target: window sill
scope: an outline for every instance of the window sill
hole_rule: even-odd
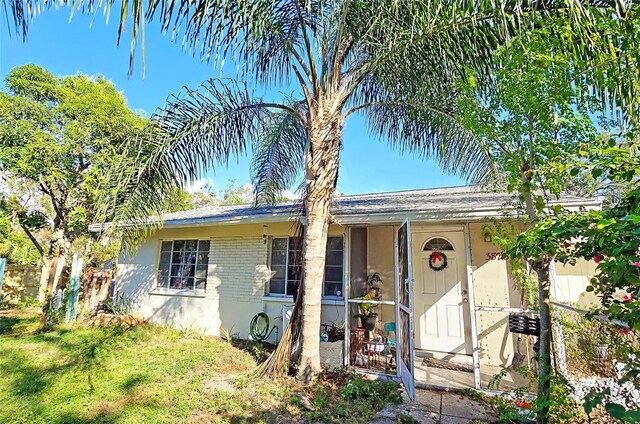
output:
[[[169,296],[186,297],[203,298],[207,295],[204,290],[181,290],[161,288],[156,288],[149,292],[150,295]]]
[[[284,303],[293,304],[293,296],[263,296],[261,301],[267,302],[280,303]],[[320,304],[327,305],[344,305],[344,300],[342,299],[327,298],[323,298]]]

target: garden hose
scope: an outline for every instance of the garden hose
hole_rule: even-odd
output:
[[[273,326],[269,332],[269,318],[267,314],[262,312],[254,316],[251,321],[250,326],[250,335],[253,340],[259,341],[263,341],[267,339],[271,334],[276,327],[276,325]]]

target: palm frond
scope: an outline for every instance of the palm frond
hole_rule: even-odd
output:
[[[269,120],[268,127],[254,149],[254,155],[251,170],[256,197],[255,204],[271,204],[276,202],[281,195],[282,191],[291,188],[304,169],[304,152],[308,142],[308,135],[304,124],[299,117],[287,111],[279,111],[271,114]]]
[[[631,1],[569,0],[496,2],[485,0],[478,2],[454,1],[444,5],[439,2],[394,2],[395,7],[388,8],[386,16],[382,16],[362,34],[362,53],[373,60],[366,60],[360,71],[362,77],[368,72],[376,72],[378,80],[407,93],[418,93],[425,84],[451,85],[458,77],[466,78],[469,70],[478,78],[478,85],[490,84],[493,77],[493,57],[496,49],[516,36],[525,36],[529,30],[555,22],[562,22],[571,27],[572,38],[566,42],[566,48],[576,60],[594,64],[609,61],[627,68],[631,73],[638,68],[629,67],[625,60],[639,57],[633,34],[638,34],[638,6]],[[613,111],[628,104],[638,104],[636,93],[631,89],[628,75],[610,71],[607,76],[619,74],[621,78],[592,80],[586,87],[589,94],[599,97]],[[613,16],[626,31],[602,32],[601,20],[611,20]],[[627,32],[628,37],[619,37]]]
[[[104,207],[114,211],[112,229],[121,233],[125,239],[135,241],[145,236],[161,223],[161,215],[167,208],[167,195],[201,177],[209,170],[220,164],[226,164],[230,158],[242,155],[262,140],[263,134],[272,128],[274,108],[295,116],[299,112],[287,105],[264,102],[259,98],[255,98],[246,86],[232,81],[208,80],[197,90],[184,89],[182,94],[170,98],[166,107],[152,116],[151,123],[144,136],[134,141],[129,147],[138,153],[136,172],[112,175],[115,182],[111,197],[115,199],[111,204],[104,203]],[[107,217],[107,213],[102,213],[100,217]]]
[[[260,82],[287,82],[290,74],[292,59],[292,51],[302,44],[302,28],[312,23],[312,16],[304,15],[301,23],[293,1],[283,0],[214,0],[199,2],[182,2],[178,5],[174,2],[150,0],[146,17],[150,20],[158,15],[164,31],[172,30],[172,38],[177,39],[182,31],[182,46],[194,52],[198,51],[201,59],[221,63],[226,57],[230,57],[237,63],[241,64],[244,73],[255,76]]]
[[[444,170],[467,178],[476,183],[485,182],[496,176],[489,148],[482,140],[476,137],[463,126],[456,117],[456,97],[452,87],[448,87],[447,91],[437,91],[435,87],[427,87],[418,95],[408,97],[395,90],[388,91],[373,76],[366,79],[348,101],[354,105],[344,114],[361,113],[367,120],[371,135],[386,139],[401,152],[417,154],[425,158],[435,158]]]

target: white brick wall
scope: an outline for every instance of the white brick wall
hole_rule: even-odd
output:
[[[270,272],[268,268],[268,245],[263,244],[261,235],[237,237],[215,237],[215,232],[208,229],[190,228],[174,232],[170,238],[165,230],[161,230],[152,238],[143,243],[133,256],[120,258],[116,276],[117,288],[135,302],[136,308],[150,321],[162,325],[171,325],[179,329],[189,327],[214,335],[220,335],[223,328],[237,334],[243,338],[248,338],[250,322],[253,316],[260,312],[265,312],[271,317],[271,325],[279,325],[278,335],[282,335],[281,327],[282,301],[265,301],[263,297],[268,283]],[[153,293],[160,244],[163,239],[211,239],[206,293],[203,297],[182,296]],[[343,316],[343,305],[323,305],[322,322],[341,321]],[[275,331],[270,338],[275,342]]]
[[[178,328],[195,328],[210,334],[219,335],[222,328],[238,334],[244,338],[248,337],[250,321],[254,315],[265,310],[262,300],[269,275],[267,264],[267,246],[262,244],[261,237],[229,237],[227,238],[211,238],[206,292],[204,297],[199,297],[153,294],[158,251],[161,241],[159,237],[147,240],[132,257],[122,257],[119,264],[117,276],[118,289],[135,301],[136,306],[148,320],[163,325],[172,325]],[[191,232],[183,237],[209,239],[205,236],[199,236]]]
[[[251,238],[225,238],[221,239],[213,239],[211,243],[207,287],[207,297],[224,299],[224,300],[254,303],[260,303],[268,280],[269,271],[267,267],[267,246],[262,244],[261,239]]]

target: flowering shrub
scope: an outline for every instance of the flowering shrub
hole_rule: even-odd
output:
[[[637,152],[640,145],[640,136],[636,134],[636,140],[623,147],[611,143],[599,148],[590,147],[581,150],[585,160],[578,166],[589,167],[594,177],[605,174],[611,182],[624,182],[629,190],[615,206],[601,211],[584,211],[570,213],[557,206],[552,214],[518,236],[506,253],[509,257],[527,259],[544,256],[566,263],[575,263],[577,258],[592,260],[597,264],[597,273],[592,278],[587,290],[596,293],[601,301],[601,307],[591,312],[590,317],[604,313],[616,326],[616,335],[633,337],[633,333],[640,331],[640,158]],[[623,420],[640,419],[640,411],[628,411],[619,405],[611,403],[605,405],[606,410],[615,418]],[[620,383],[630,381],[640,387],[640,361],[629,359],[627,363],[627,371]],[[603,396],[596,395],[584,406],[588,414],[596,404],[602,403]],[[639,358],[630,350],[626,358]],[[572,169],[574,175],[578,173]]]

